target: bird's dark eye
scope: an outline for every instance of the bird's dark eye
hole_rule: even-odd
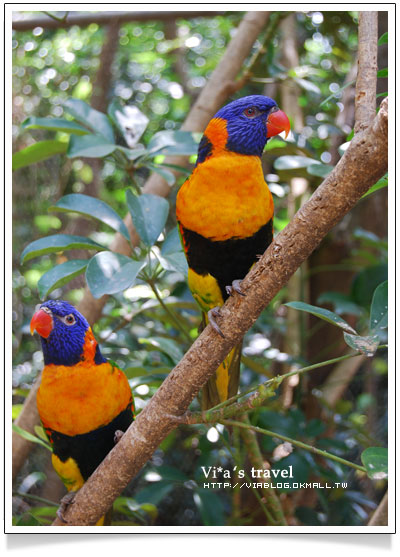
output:
[[[244,110],[244,115],[249,118],[251,119],[254,118],[260,114],[260,111],[255,107],[249,107]]]
[[[75,324],[76,320],[73,314],[69,314],[63,318],[64,323],[68,325],[72,325]]]

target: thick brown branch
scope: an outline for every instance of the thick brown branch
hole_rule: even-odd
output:
[[[356,135],[339,163],[271,245],[245,278],[241,285],[247,297],[231,296],[222,309],[220,325],[225,335],[223,340],[209,325],[194,343],[181,361],[172,371],[130,428],[78,493],[73,504],[64,515],[71,525],[93,525],[109,508],[115,498],[148,460],[161,441],[176,426],[176,418],[183,414],[200,389],[227,355],[233,346],[239,343],[246,332],[256,320],[263,309],[287,282],[290,277],[317,246],[329,231],[357,202],[360,198],[387,170],[387,129],[388,125],[387,102],[386,98],[378,114],[368,129]],[[57,519],[53,525],[63,525]]]
[[[373,12],[361,11],[359,14],[358,39],[358,69],[356,85],[355,106],[355,126],[354,130],[356,134],[369,126],[375,116],[376,108],[377,59],[378,23],[378,12]]]
[[[164,21],[173,20],[181,18],[212,17],[223,14],[223,12],[211,11],[168,11],[134,11],[116,12],[99,12],[81,13],[73,12],[68,14],[65,21],[54,19],[48,16],[22,19],[15,19],[12,23],[12,29],[19,31],[24,31],[33,29],[39,27],[46,29],[68,28],[74,26],[86,27],[92,23],[96,23],[99,25],[108,25],[116,20],[120,23],[134,21],[138,22],[155,21]]]
[[[368,523],[368,526],[388,526],[388,492],[386,492],[378,507],[376,509],[372,515]]]

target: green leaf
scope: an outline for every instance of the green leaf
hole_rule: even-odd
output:
[[[386,264],[373,265],[375,266],[365,268],[356,275],[352,283],[351,294],[352,299],[359,305],[369,309],[376,288],[388,278],[388,270]]]
[[[193,132],[178,130],[180,131],[174,131],[168,130],[166,131],[160,131],[153,136],[148,145],[149,152],[153,155],[156,153],[162,152],[162,154],[187,155],[197,154],[198,144],[201,138],[201,134],[194,134]]]
[[[84,136],[72,136],[70,139],[67,152],[67,156],[70,158],[78,157],[99,158],[104,157],[114,152],[117,146],[106,138],[98,135],[89,134]]]
[[[163,268],[170,271],[175,270],[186,276],[188,272],[188,266],[186,257],[183,251],[179,232],[177,226],[168,234],[162,245],[161,252],[161,256],[159,256],[160,263]]]
[[[25,121],[21,124],[22,129],[43,129],[52,131],[70,133],[78,135],[84,135],[89,133],[88,129],[87,129],[80,125],[75,122],[66,120],[61,118],[43,118],[31,116],[24,120]]]
[[[199,512],[204,526],[223,526],[225,523],[224,508],[219,496],[210,489],[198,489],[193,495],[194,501]]]
[[[170,357],[175,365],[182,359],[183,353],[180,347],[174,340],[162,337],[152,337],[150,338],[141,338],[140,341],[142,344],[146,344],[151,346]]]
[[[334,312],[340,315],[345,314],[350,314],[360,316],[363,312],[362,308],[353,302],[350,296],[344,294],[339,292],[332,292],[328,291],[328,292],[323,293],[318,297],[317,302],[322,304],[331,303],[334,308]]]
[[[111,125],[106,115],[94,109],[82,100],[73,98],[70,98],[65,101],[64,106],[65,110],[77,120],[86,126],[96,134],[100,135],[106,138],[110,143],[114,143],[115,141],[113,130]]]
[[[333,93],[325,99],[319,104],[319,107],[321,107],[325,104],[329,102],[331,99],[335,98],[337,94],[341,92],[348,87],[355,84],[355,80],[352,81],[346,84],[342,87]]]
[[[145,262],[137,261],[121,254],[108,251],[104,251],[91,258],[86,269],[86,277],[87,283],[94,297],[99,298],[105,294],[114,294],[122,291],[130,287],[135,281],[137,275],[140,270],[145,264]]]
[[[72,249],[84,249],[97,250],[97,251],[106,249],[105,247],[98,243],[85,237],[65,234],[57,234],[38,239],[28,245],[23,251],[21,257],[21,264],[35,257],[51,253],[61,252]]]
[[[82,194],[70,194],[63,197],[53,206],[48,209],[52,211],[69,212],[74,212],[97,220],[106,224],[124,236],[129,242],[130,240],[129,231],[120,216],[106,203],[94,197]]]
[[[388,324],[388,281],[385,281],[377,287],[374,293],[371,305],[370,320],[370,328],[371,332],[377,332],[387,328]]]
[[[369,447],[362,452],[361,456],[361,460],[363,464],[367,470],[367,474],[369,478],[377,480],[384,479],[388,478],[388,449],[379,447]]]
[[[378,41],[378,46],[389,43],[388,42],[388,32],[386,32],[382,34]]]
[[[16,170],[25,166],[45,160],[57,154],[62,154],[67,152],[68,143],[54,140],[45,140],[43,141],[39,141],[13,154],[12,159],[12,170]]]
[[[311,175],[325,178],[333,169],[333,166],[325,164],[321,164],[315,163],[307,167],[307,172]]]
[[[126,105],[124,106],[115,98],[108,107],[108,114],[115,124],[123,136],[128,147],[132,148],[137,144],[140,138],[147,127],[149,120],[135,105]]]
[[[20,404],[13,404],[12,407],[12,420],[14,420],[18,417],[21,412],[24,405],[22,403]]]
[[[285,305],[292,308],[310,313],[334,325],[339,327],[345,331],[354,334],[357,332],[344,320],[336,314],[328,310],[302,302],[295,301],[287,303]]]
[[[150,163],[147,163],[146,166],[152,170],[160,175],[170,186],[174,185],[174,184],[176,180],[175,175],[169,170],[158,165]]]
[[[165,199],[159,196],[150,194],[145,194],[138,196],[133,195],[131,191],[127,190],[126,195],[126,199],[133,223],[142,241],[149,247],[153,245],[157,240],[165,225],[169,211],[169,204]]]
[[[383,77],[388,77],[388,68],[383,68],[385,69],[378,70],[377,75],[378,78]]]
[[[12,424],[12,429],[19,435],[26,440],[43,446],[51,452],[52,452],[52,449],[49,443],[46,443],[46,442],[27,431],[15,424]]]
[[[344,339],[348,346],[349,346],[356,351],[362,353],[368,357],[372,357],[375,353],[379,345],[380,341],[379,336],[375,335],[365,336],[361,336],[345,333],[344,334]]]
[[[319,164],[319,161],[307,157],[295,155],[285,155],[280,157],[275,160],[274,165],[275,169],[280,170],[291,170],[301,168],[306,168],[314,164]]]
[[[54,267],[42,275],[37,284],[40,299],[42,300],[53,290],[62,286],[81,274],[87,266],[88,260],[70,260]]]
[[[317,95],[321,95],[321,92],[319,87],[312,82],[311,81],[296,77],[293,77],[294,81],[307,92],[313,93]]]
[[[159,482],[154,482],[148,485],[139,491],[135,495],[135,501],[140,504],[149,503],[156,506],[171,492],[174,487],[173,483],[165,481],[157,481]]]
[[[384,176],[375,183],[361,198],[362,199],[366,197],[376,191],[383,188],[388,186],[388,176],[387,174]]]

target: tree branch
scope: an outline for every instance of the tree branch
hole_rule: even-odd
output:
[[[377,52],[378,30],[378,12],[359,11],[358,39],[358,69],[356,85],[355,104],[355,124],[354,131],[357,133],[367,128],[374,117],[376,112],[376,95],[377,73]]]
[[[265,307],[286,283],[300,265],[318,245],[324,237],[357,202],[361,197],[387,170],[388,123],[387,102],[385,98],[378,113],[368,129],[355,135],[341,160],[283,231],[279,234],[243,281],[241,286],[246,296],[231,296],[221,310],[220,326],[226,336],[222,338],[208,325],[176,367],[170,373],[161,386],[119,442],[76,495],[75,501],[64,514],[70,525],[93,525],[110,507],[113,501],[151,456],[159,444],[174,427],[200,389],[227,355],[233,346],[237,345]],[[63,525],[57,519],[53,525]]]
[[[12,28],[17,31],[24,31],[33,29],[39,27],[46,29],[68,28],[74,26],[86,27],[92,23],[96,23],[99,25],[108,25],[113,22],[117,21],[121,23],[133,21],[139,22],[176,20],[180,18],[211,17],[224,14],[224,12],[216,11],[147,11],[105,12],[100,12],[81,13],[73,12],[69,12],[65,20],[49,16],[45,17],[31,17],[24,19],[15,19],[12,23]]]
[[[388,526],[388,492],[386,492],[378,507],[376,508],[369,521],[368,526]]]

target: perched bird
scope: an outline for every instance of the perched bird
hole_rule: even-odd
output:
[[[59,518],[63,519],[62,513],[65,506],[102,461],[134,419],[134,406],[131,390],[125,374],[117,367],[102,356],[99,346],[86,319],[68,302],[59,300],[51,300],[43,303],[33,316],[30,325],[31,335],[36,331],[40,335],[45,364],[37,397],[37,406],[42,423],[53,449],[52,464],[70,493],[62,502]],[[103,516],[96,525],[102,525],[105,521]]]
[[[289,118],[270,97],[253,95],[233,101],[219,110],[209,123],[200,142],[196,165],[192,173],[179,190],[176,203],[176,213],[183,246],[189,266],[188,277],[189,288],[209,322],[220,335],[224,336],[218,325],[219,308],[234,291],[243,296],[240,283],[260,255],[264,252],[273,239],[273,199],[264,178],[261,162],[261,155],[268,139],[284,131],[288,134],[290,130]],[[202,409],[209,409],[237,393],[239,380],[241,345],[232,350],[202,390]]]

